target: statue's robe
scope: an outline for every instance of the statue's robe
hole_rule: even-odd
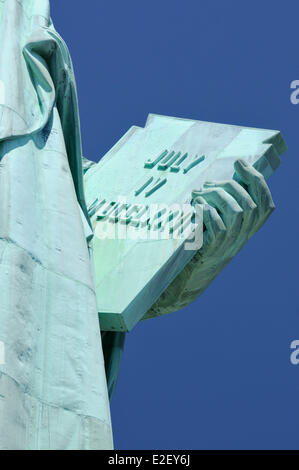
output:
[[[86,240],[91,234],[84,200],[81,145],[76,91],[72,65],[66,46],[53,27],[50,19],[48,0],[0,0],[0,7],[0,277],[0,339],[5,345],[5,363],[0,366],[0,449],[112,449],[112,438],[109,405],[91,264]]]

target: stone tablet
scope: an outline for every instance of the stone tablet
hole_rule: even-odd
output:
[[[191,199],[192,190],[201,188],[206,181],[219,181],[234,178],[234,161],[241,158],[254,165],[267,179],[280,164],[279,155],[287,149],[279,131],[259,129],[154,115],[150,115],[144,128],[133,126],[122,138],[102,159],[87,172],[85,181],[86,198],[95,234],[93,241],[96,289],[101,330],[128,331],[136,324],[190,260],[202,244],[202,220],[200,212],[195,208]]]

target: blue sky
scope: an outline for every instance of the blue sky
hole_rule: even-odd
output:
[[[119,449],[298,449],[299,367],[290,364],[290,342],[299,338],[298,273],[298,241],[299,107],[290,103],[290,82],[299,78],[298,1],[287,0],[277,7],[274,2],[223,0],[163,0],[93,1],[52,0],[52,17],[56,28],[68,44],[73,60],[77,81],[84,153],[87,158],[98,161],[131,125],[144,126],[148,112],[232,124],[281,130],[289,148],[280,167],[268,182],[277,208],[266,224],[250,241],[198,300],[184,310],[139,324],[128,336],[119,380],[112,402],[112,413],[115,447]]]

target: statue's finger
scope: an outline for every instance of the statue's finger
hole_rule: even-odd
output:
[[[265,220],[271,214],[275,207],[269,188],[262,174],[257,171],[253,166],[242,160],[237,160],[234,166],[236,172],[239,177],[246,185],[247,190],[253,200],[257,206],[261,218]]]
[[[244,187],[243,187],[237,182],[233,180],[225,180],[227,181],[215,182],[207,182],[204,184],[204,188],[209,189],[216,188],[214,187],[219,187],[223,189],[235,199],[241,208],[245,211],[249,211],[255,209],[256,205],[250,195]]]
[[[226,232],[226,228],[222,219],[215,208],[209,205],[203,198],[199,196],[195,200],[195,204],[201,204],[203,208],[203,214],[204,236],[204,246],[210,245],[217,240],[224,239]]]
[[[258,216],[257,206],[254,202],[249,193],[240,184],[233,180],[226,180],[228,181],[216,182],[208,182],[204,184],[204,187],[208,189],[219,187],[223,189],[235,199],[243,211],[243,221],[241,229],[242,233],[241,235],[246,239],[248,235]]]
[[[243,210],[235,199],[229,194],[221,188],[216,187],[209,189],[205,189],[200,192],[202,197],[213,207],[217,210],[221,217],[227,229],[230,233],[230,236],[235,236],[240,230],[243,218]]]

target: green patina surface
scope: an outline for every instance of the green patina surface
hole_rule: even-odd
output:
[[[83,188],[80,133],[75,83],[71,61],[66,46],[52,25],[49,14],[49,2],[45,0],[5,0],[0,2],[0,38],[1,44],[0,67],[0,268],[1,301],[0,306],[0,340],[5,344],[5,364],[0,365],[0,449],[109,449],[113,447],[107,388],[93,279],[84,229],[88,231],[89,221],[84,221],[86,213]]]
[[[154,115],[150,115],[144,128],[132,127],[118,143],[95,165],[85,175],[86,198],[95,234],[93,241],[96,287],[101,328],[105,330],[128,331],[142,318],[193,257],[200,247],[188,248],[185,242],[190,232],[179,238],[167,237],[165,211],[175,214],[177,207],[190,206],[192,190],[203,188],[205,181],[219,181],[232,179],[235,173],[234,164],[239,157],[251,164],[268,179],[281,162],[279,156],[286,148],[280,133],[276,131],[250,128]],[[216,263],[221,264],[220,258]]]
[[[96,165],[83,159],[85,186],[83,182],[81,141],[76,89],[71,60],[66,45],[54,29],[50,17],[48,0],[0,0],[0,279],[1,291],[0,314],[0,339],[5,347],[5,363],[0,365],[0,449],[111,449],[113,445],[108,394],[112,392],[117,377],[124,341],[124,332],[129,330],[140,320],[171,312],[188,304],[199,295],[263,224],[275,207],[263,176],[267,179],[277,167],[285,145],[279,132],[152,115],[144,128],[133,127]],[[112,227],[129,230],[125,238],[100,237]],[[198,245],[187,239],[197,227],[201,227]],[[185,204],[188,210],[182,217],[175,212],[174,204],[180,207]],[[157,237],[138,240],[135,235],[140,231]],[[174,236],[182,221],[185,230],[182,236]],[[157,205],[149,220],[146,210]],[[168,236],[164,237],[168,221],[172,227]]]

